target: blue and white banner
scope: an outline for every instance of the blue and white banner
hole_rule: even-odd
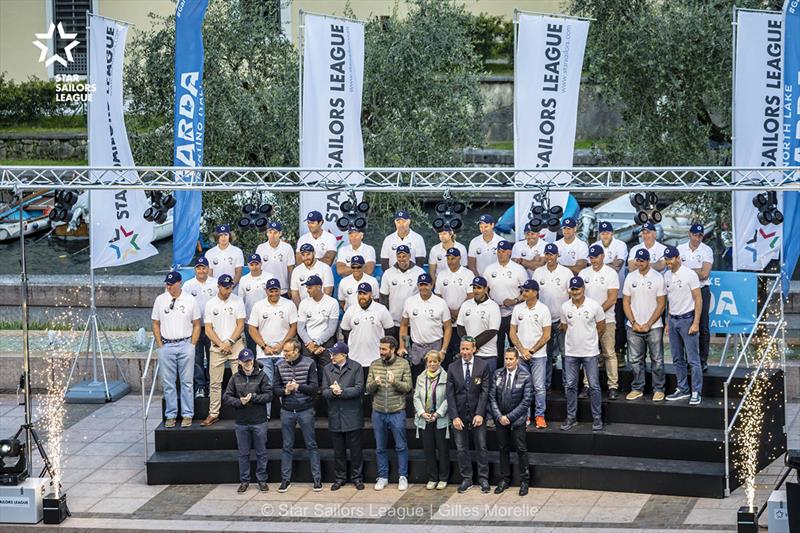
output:
[[[209,0],[179,0],[176,10],[174,135],[174,166],[191,168],[203,166],[205,103],[203,85],[204,48],[203,44],[202,25]],[[175,195],[177,202],[173,212],[173,265],[187,265],[192,261],[198,240],[202,205],[201,191],[177,191]],[[193,182],[200,179],[195,171],[176,172],[175,181]]]
[[[784,7],[784,66],[783,147],[783,165],[789,167],[800,166],[800,96],[800,0],[786,0]],[[785,192],[783,196],[784,229],[785,235],[783,242],[783,262],[782,266],[784,294],[788,296],[789,282],[800,255],[800,237],[797,233],[800,222],[800,199],[797,192]]]
[[[709,327],[711,333],[723,333],[727,334],[750,333],[756,324],[757,314],[757,277],[755,273],[742,272],[712,271],[709,278],[711,297],[709,315]]]
[[[88,162],[90,167],[135,167],[124,120],[123,91],[122,75],[124,63],[124,55],[128,24],[93,15],[89,24],[89,83],[96,88],[88,105]],[[153,223],[145,220],[142,215],[149,206],[144,190],[90,190],[90,268],[113,267],[132,263],[156,255],[158,251],[151,243],[153,236]],[[136,181],[136,172],[129,172],[123,177],[127,181]],[[113,180],[112,176],[98,173],[97,179],[101,181]]]

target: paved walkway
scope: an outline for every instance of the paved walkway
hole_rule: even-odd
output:
[[[140,396],[132,395],[107,405],[68,405],[64,443],[63,482],[73,516],[63,524],[59,531],[113,530],[118,531],[169,530],[224,531],[322,531],[374,532],[378,524],[382,533],[397,533],[474,531],[483,533],[487,526],[500,526],[503,532],[623,531],[729,531],[735,529],[736,512],[745,499],[741,488],[726,500],[596,491],[533,488],[528,496],[521,499],[513,490],[501,495],[484,495],[475,490],[460,496],[452,485],[443,491],[427,491],[422,485],[413,485],[403,494],[393,486],[379,493],[369,487],[357,493],[351,485],[336,492],[313,492],[309,484],[294,484],[286,494],[278,494],[275,485],[264,495],[253,487],[243,495],[236,494],[236,485],[188,485],[148,486],[145,478]],[[0,395],[0,435],[13,434],[23,421],[23,409],[14,395]],[[782,458],[764,470],[758,477],[757,505],[765,502],[783,469]],[[790,420],[789,447],[800,447],[800,403],[787,405]],[[154,429],[160,421],[155,418],[148,423],[149,447],[153,450]]]

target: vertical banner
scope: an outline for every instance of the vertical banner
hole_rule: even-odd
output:
[[[205,104],[203,85],[204,45],[203,44],[202,25],[209,0],[179,0],[176,9],[174,135],[174,158],[173,163],[175,167],[199,167],[203,165]],[[175,192],[176,205],[173,211],[173,265],[186,265],[190,263],[194,255],[199,232],[202,204],[202,192],[185,190]],[[199,181],[200,177],[195,171],[176,172],[175,180],[187,182]]]
[[[800,167],[800,110],[798,106],[800,102],[800,0],[786,0],[784,7],[784,64],[783,159],[783,165],[787,167]],[[800,199],[797,192],[785,192],[783,196],[784,229],[785,235],[783,242],[783,262],[782,266],[784,294],[788,296],[789,283],[800,255],[800,237],[796,234],[800,218]]]
[[[709,317],[709,326],[711,333],[738,334],[751,332],[756,325],[758,308],[757,301],[757,275],[752,273],[717,271],[712,271],[709,278],[711,295]]]
[[[88,105],[88,133],[89,149],[88,162],[90,167],[135,167],[124,120],[122,72],[124,64],[124,53],[128,26],[121,22],[92,15],[89,24],[89,83],[96,88]],[[153,234],[153,223],[146,221],[142,214],[150,206],[143,190],[91,190],[90,195],[90,268],[112,267],[132,263],[157,254],[157,249],[151,245]],[[131,172],[122,178],[128,181],[136,181],[135,172]],[[113,177],[98,173],[100,181],[113,181]]]
[[[319,169],[345,168],[350,169],[364,169],[364,155],[361,125],[361,116],[364,63],[364,26],[362,22],[309,14],[304,14],[303,80],[302,87],[302,131],[300,164],[302,168]],[[316,210],[323,214],[325,228],[338,237],[341,233],[335,223],[340,214],[339,204],[347,198],[345,191],[314,191],[300,193],[300,234],[308,231],[302,221],[307,211]],[[364,179],[361,175],[345,176],[347,183],[358,183]]]
[[[735,71],[733,97],[733,129],[734,133],[732,162],[735,167],[772,167],[781,166],[783,140],[782,125],[783,84],[782,65],[782,15],[778,12],[748,11],[736,10],[736,27]],[[733,192],[733,270],[762,270],[770,261],[779,257],[782,244],[782,225],[761,225],[757,219],[758,210],[752,203],[753,197],[761,191]],[[733,176],[736,181],[747,180],[746,175]],[[779,208],[783,199],[779,193]]]
[[[527,14],[519,14],[515,56],[514,135],[514,160],[516,169],[527,170],[542,168],[572,168],[582,65],[590,21],[572,18]],[[528,214],[535,192],[516,192],[515,197],[515,222],[518,239],[524,235],[523,229],[528,220]],[[550,193],[550,205],[566,207],[568,193]],[[527,179],[522,175],[517,175],[517,183]]]

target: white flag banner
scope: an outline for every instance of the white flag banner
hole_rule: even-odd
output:
[[[734,115],[733,165],[737,167],[767,167],[782,166],[783,125],[782,120],[783,89],[782,72],[782,13],[741,11],[737,12],[736,41],[736,55],[733,103]],[[751,201],[758,191],[733,192],[733,270],[763,270],[772,259],[778,259],[782,245],[782,225],[763,225],[757,220],[758,210]],[[733,176],[737,181],[746,180],[746,175]],[[782,204],[782,194],[778,193],[779,209]]]
[[[364,155],[361,122],[362,95],[364,67],[364,24],[360,22],[309,14],[305,14],[302,101],[302,134],[300,163],[302,168],[323,169],[364,169]],[[338,237],[342,235],[335,223],[340,214],[339,204],[348,198],[345,192],[320,190],[300,193],[300,234],[308,231],[302,220],[309,211],[316,210],[323,214],[325,228]],[[351,174],[343,178],[349,183],[356,184],[363,181],[363,174]]]
[[[98,16],[90,16],[89,82],[96,88],[88,105],[89,166],[94,167],[126,167],[134,165],[124,120],[122,73],[124,62],[124,52],[128,25]],[[90,226],[91,268],[114,267],[135,262],[159,253],[151,244],[153,233],[153,223],[145,220],[142,214],[150,206],[143,190],[91,190],[90,195]],[[112,181],[114,177],[97,173],[99,181]],[[132,171],[128,179],[132,182],[136,177]]]
[[[515,168],[523,170],[542,168],[572,168],[582,66],[589,26],[588,20],[541,15],[519,14],[515,59],[514,134],[514,156]],[[528,221],[528,214],[535,192],[517,192],[515,196],[515,224],[518,238],[522,238],[524,226]],[[550,206],[566,207],[568,193],[550,193]],[[530,176],[517,174],[517,183],[530,180]],[[557,182],[568,181],[568,176],[556,178]]]

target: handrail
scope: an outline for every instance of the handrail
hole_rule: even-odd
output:
[[[141,382],[142,409],[143,427],[144,458],[145,464],[149,457],[148,444],[148,432],[147,423],[150,405],[152,399],[154,387],[157,380],[159,365],[157,360],[153,376],[153,385],[149,394],[149,398],[145,400],[146,385],[145,383],[149,370],[155,343],[155,337],[151,341],[144,369],[142,373]]]

